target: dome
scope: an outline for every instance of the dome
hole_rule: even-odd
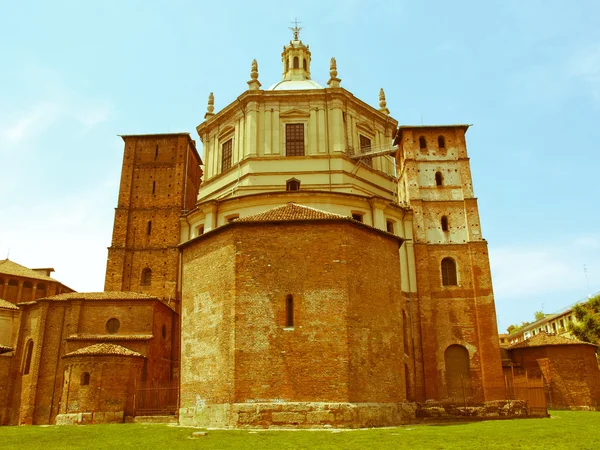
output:
[[[304,79],[302,80],[283,80],[276,83],[269,87],[267,90],[271,91],[290,90],[302,90],[319,89],[323,89],[323,87],[314,81],[310,79]]]

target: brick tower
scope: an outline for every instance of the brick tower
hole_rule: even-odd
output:
[[[409,204],[414,213],[414,244],[420,324],[422,336],[423,386],[419,386],[420,399],[460,397],[464,395],[479,400],[494,400],[502,390],[502,374],[494,302],[486,241],[482,237],[477,202],[474,194],[465,138],[468,125],[401,127],[395,141],[399,146],[399,194],[401,199]]]
[[[180,227],[179,220],[183,212],[194,208],[203,170],[199,167],[202,163],[194,142],[187,133],[122,136],[125,145],[118,203],[115,214],[112,244],[109,248],[105,285],[105,291],[134,291],[159,297],[168,303],[175,303],[175,309],[179,310],[180,289],[178,285],[179,273],[179,256],[177,246],[180,242]]]

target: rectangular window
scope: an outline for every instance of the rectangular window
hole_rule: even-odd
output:
[[[359,222],[363,222],[363,215],[359,213],[352,213],[352,219],[353,219]]]
[[[360,147],[361,153],[367,153],[372,150],[371,149],[371,140],[368,138],[362,135],[360,135]],[[361,161],[367,165],[367,166],[372,167],[372,158],[370,157],[364,157]]]
[[[386,228],[387,232],[392,233],[393,235],[394,231],[394,222],[390,220],[387,220],[386,223]]]
[[[304,124],[286,124],[286,156],[304,156]]]
[[[232,158],[232,139],[229,139],[229,140],[222,144],[222,163],[221,172],[224,172],[230,168],[231,168]]]

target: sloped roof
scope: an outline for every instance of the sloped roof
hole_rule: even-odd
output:
[[[19,308],[14,304],[0,298],[0,309],[19,310]]]
[[[589,345],[596,346],[592,344],[574,339],[570,339],[562,336],[548,334],[543,331],[524,341],[514,344],[508,348],[510,350],[519,348],[536,347],[554,345]]]
[[[149,334],[141,334],[137,335],[129,334],[80,334],[78,335],[71,335],[65,339],[67,340],[80,341],[90,340],[99,341],[138,341],[149,340],[153,338],[153,335]]]
[[[64,357],[79,356],[121,356],[144,357],[142,354],[116,344],[104,343],[100,343],[85,347],[64,355]]]
[[[115,291],[108,291],[106,292],[79,292],[65,293],[49,297],[46,297],[38,300],[66,301],[69,300],[133,300],[158,300],[157,297],[135,292]]]
[[[287,203],[286,205],[274,208],[261,213],[241,218],[235,220],[241,222],[258,222],[281,221],[310,220],[319,220],[342,219],[347,217],[341,215],[323,211],[313,208],[293,203]]]
[[[12,261],[8,259],[3,259],[5,260],[0,260],[0,274],[18,276],[41,280],[55,282],[59,282],[43,273],[26,267]]]
[[[13,348],[8,346],[0,345],[0,354],[7,353],[13,351]]]

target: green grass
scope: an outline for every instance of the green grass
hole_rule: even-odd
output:
[[[274,431],[251,431],[245,430],[217,431],[209,430],[208,435],[197,439],[190,439],[193,429],[163,425],[129,424],[75,426],[52,426],[0,427],[0,449],[109,449],[113,450],[130,449],[160,449],[171,450],[183,448],[190,449],[315,449],[477,449],[600,449],[600,412],[553,411],[551,419],[528,419],[437,425],[414,425],[391,428],[344,431]]]

